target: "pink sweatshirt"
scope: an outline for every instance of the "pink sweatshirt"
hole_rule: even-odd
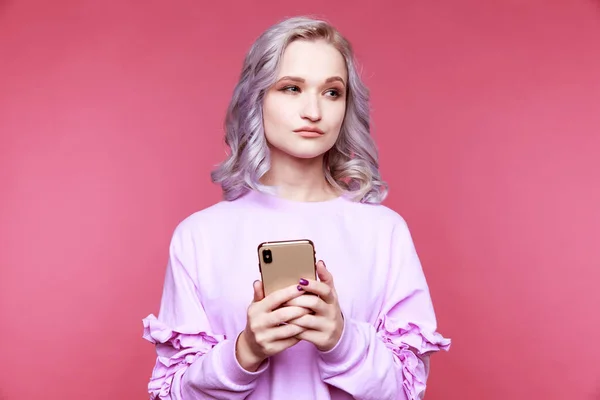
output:
[[[353,202],[343,197],[323,202],[296,202],[253,191],[238,200],[220,203],[192,215],[180,223],[173,234],[159,316],[150,315],[144,319],[144,338],[156,345],[157,359],[148,388],[152,399],[305,400],[326,399],[392,400],[419,399],[424,394],[429,367],[429,353],[450,347],[450,341],[436,333],[436,320],[427,284],[406,223],[397,213],[382,205],[371,205]],[[246,323],[246,311],[253,298],[252,281],[259,279],[257,246],[260,242],[304,238],[314,241],[317,259],[324,260],[333,277],[345,323],[342,335],[337,345],[327,353],[319,352],[310,342],[302,342],[271,358],[256,372],[248,372],[238,364],[235,354],[235,342]]]

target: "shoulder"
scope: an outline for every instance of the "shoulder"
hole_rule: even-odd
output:
[[[363,219],[367,222],[378,225],[379,227],[393,230],[400,229],[407,229],[407,223],[401,214],[389,207],[382,204],[375,204],[347,201],[347,212],[354,218],[358,217]]]
[[[174,229],[173,238],[179,238],[201,236],[216,232],[229,226],[231,221],[234,221],[239,218],[239,214],[241,207],[240,200],[232,201],[221,201],[210,206],[195,212],[185,218],[178,223]]]

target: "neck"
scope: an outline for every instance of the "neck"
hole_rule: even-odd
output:
[[[276,186],[280,197],[291,200],[306,202],[324,201],[332,199],[340,195],[329,184],[325,178],[323,167],[323,155],[315,158],[307,159],[296,158],[278,151],[272,148],[270,153],[271,163],[270,169],[262,178],[262,183],[269,186]]]

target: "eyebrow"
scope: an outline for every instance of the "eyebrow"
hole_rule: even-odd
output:
[[[277,81],[279,82],[285,80],[296,81],[294,82],[304,83],[306,80],[303,78],[291,76],[284,76]],[[325,83],[330,83],[336,81],[338,81],[345,85],[344,81],[341,77],[337,76],[332,76],[334,77],[330,77],[325,80]]]

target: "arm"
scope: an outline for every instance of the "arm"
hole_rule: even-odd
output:
[[[156,345],[157,358],[148,387],[152,399],[190,400],[198,398],[209,399],[244,399],[255,389],[257,378],[267,369],[268,361],[257,372],[249,372],[240,366],[235,356],[236,338],[229,338],[213,332],[201,303],[192,273],[195,263],[193,251],[195,245],[189,234],[180,226],[173,236],[158,320],[153,314],[144,319],[144,338]]]
[[[358,400],[417,400],[424,396],[429,369],[429,356],[431,352],[448,349],[451,341],[436,334],[436,320],[426,281],[408,229],[403,220],[395,228],[391,244],[391,262],[388,277],[384,303],[375,326],[368,323],[345,318],[341,338],[332,350],[320,353],[319,366],[322,379],[327,383],[349,393]]]

